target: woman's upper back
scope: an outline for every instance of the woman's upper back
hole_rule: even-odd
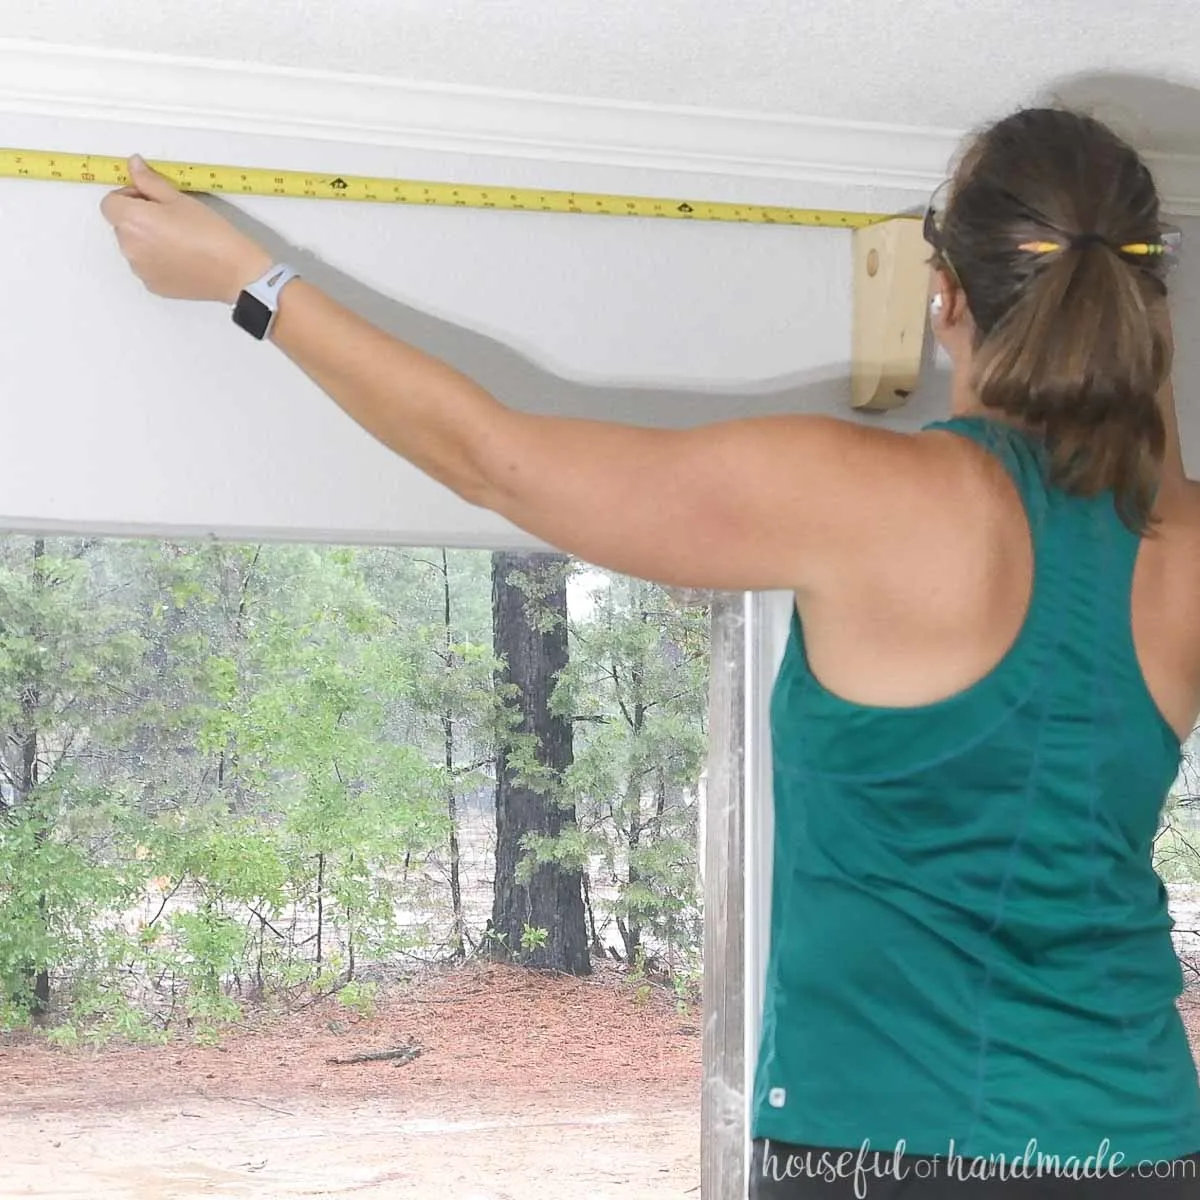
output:
[[[1007,425],[981,417],[936,423],[924,433],[928,486],[921,513],[914,513],[910,536],[875,545],[873,554],[844,561],[813,590],[799,597],[813,672],[833,694],[865,704],[899,708],[928,704],[957,694],[987,675],[1011,650],[1029,613],[1036,580],[1035,553],[1040,540],[1048,559],[1045,570],[1060,568],[1060,555],[1085,573],[1100,529],[1135,556],[1129,590],[1104,597],[1111,620],[1124,622],[1144,684],[1161,715],[1181,741],[1190,732],[1200,711],[1200,484],[1168,473],[1160,489],[1152,535],[1139,539],[1123,527],[1109,498],[1073,504],[1068,496],[1045,483],[1025,451],[1039,444]],[[1052,502],[1060,513],[1088,513],[1086,520],[1059,517],[1051,529],[1033,530],[1028,505]],[[1019,465],[1023,476],[1015,481],[1009,468]]]
[[[1160,805],[1177,763],[1180,742],[1191,730],[1200,698],[1200,608],[1187,605],[1200,582],[1198,489],[1163,489],[1163,515],[1152,536],[1140,536],[1121,521],[1110,497],[1076,498],[1051,483],[1041,440],[1008,424],[975,415],[932,424],[922,436],[935,440],[950,469],[929,474],[931,495],[945,487],[943,513],[931,530],[941,547],[930,544],[929,520],[911,543],[880,548],[866,578],[847,574],[839,588],[799,598],[807,702],[829,713],[838,745],[852,747],[861,726],[893,743],[893,758],[864,746],[848,749],[846,763],[871,761],[896,775],[922,760],[927,746],[940,758],[958,736],[974,740],[1022,706],[1063,727],[1056,744],[1091,759],[1103,759],[1117,741],[1140,745],[1142,764],[1154,777],[1171,770],[1154,802]]]

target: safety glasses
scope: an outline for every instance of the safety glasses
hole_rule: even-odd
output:
[[[934,263],[948,271],[958,286],[962,286],[957,273],[946,252],[945,246],[944,227],[946,208],[950,193],[950,181],[946,180],[935,190],[926,208],[923,221],[923,238],[934,252],[935,258]]]
[[[1152,241],[1128,243],[1115,248],[1121,255],[1146,260],[1159,260],[1168,271],[1178,263],[1182,249],[1183,233],[1177,226],[1162,225],[1158,238]],[[953,274],[955,269],[946,255],[944,231],[946,211],[950,194],[950,181],[946,181],[935,190],[925,211],[923,226],[923,236],[944,266]],[[1047,254],[1061,251],[1069,245],[1069,241],[1049,239],[1024,243],[1018,247],[1022,251],[1038,254]]]
[[[945,181],[936,189],[930,199],[925,211],[923,223],[923,238],[939,256],[944,255],[944,225],[946,208],[950,192],[950,181]]]

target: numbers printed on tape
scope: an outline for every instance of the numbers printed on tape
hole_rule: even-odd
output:
[[[187,191],[414,205],[428,205],[531,212],[584,214],[854,229],[889,219],[890,214],[854,212],[563,191],[525,189],[280,170],[171,162],[152,162],[153,166]],[[117,157],[0,148],[0,178],[89,183],[120,187],[129,185],[126,160]]]

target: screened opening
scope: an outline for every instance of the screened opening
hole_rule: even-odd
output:
[[[435,549],[14,536],[0,539],[0,1040],[6,1184],[27,1195],[239,1194],[287,1197],[321,1187],[390,1196],[694,1196],[700,1172],[703,807],[708,773],[710,680],[741,677],[741,655],[710,663],[713,596],[671,591],[552,555]]]

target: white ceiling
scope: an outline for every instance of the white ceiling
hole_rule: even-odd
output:
[[[4,36],[106,48],[371,74],[399,79],[601,99],[963,129],[1064,84],[1067,98],[1129,110],[1135,107],[1148,149],[1200,151],[1196,106],[1161,86],[1149,97],[1128,81],[1096,81],[1096,76],[1115,72],[1200,86],[1200,4],[1195,0],[829,0],[522,0],[171,0],[4,0]]]

